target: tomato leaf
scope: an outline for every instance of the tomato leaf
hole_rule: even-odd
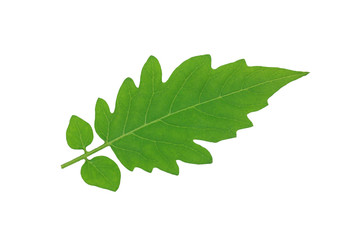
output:
[[[85,158],[109,145],[119,160],[127,169],[132,170],[137,167],[149,172],[156,168],[175,175],[179,175],[179,168],[176,161],[180,160],[184,162],[198,164],[212,163],[212,157],[206,149],[194,142],[195,139],[214,142],[235,137],[237,130],[253,126],[246,114],[262,109],[268,104],[267,100],[279,89],[292,81],[308,74],[307,72],[294,71],[280,68],[264,67],[249,67],[243,59],[214,69],[211,66],[211,59],[209,55],[205,55],[190,58],[177,67],[166,82],[162,82],[162,76],[160,64],[156,58],[152,56],[146,62],[141,72],[139,88],[135,86],[134,81],[130,78],[125,79],[119,90],[113,114],[110,112],[108,104],[102,99],[98,99],[95,110],[95,129],[100,138],[104,140],[104,144],[61,166],[65,167]]]
[[[81,169],[81,175],[83,179],[87,184],[95,186],[113,191],[115,191],[119,188],[120,180],[121,176],[119,168],[116,163],[109,158],[102,156],[98,156],[90,160],[86,160]]]
[[[88,145],[90,145],[93,139],[93,132],[91,126],[87,122],[80,118],[74,115],[73,115],[70,120],[66,133],[66,137],[68,145],[73,149],[81,149],[85,150]]]

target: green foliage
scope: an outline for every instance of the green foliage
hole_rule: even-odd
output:
[[[91,126],[86,122],[82,119],[78,117],[73,115],[70,120],[70,122],[66,132],[66,137],[68,145],[73,149],[81,149],[86,150],[86,147],[92,143],[93,139],[93,132]]]
[[[151,56],[143,66],[138,89],[131,78],[126,78],[120,88],[113,113],[110,112],[108,104],[102,99],[98,99],[95,110],[95,129],[100,138],[104,140],[104,144],[95,149],[80,156],[61,166],[65,167],[109,146],[126,169],[133,170],[136,166],[150,173],[155,168],[175,175],[179,175],[179,168],[175,160],[196,164],[205,164],[213,162],[209,151],[192,141],[195,139],[214,142],[235,137],[237,130],[253,126],[246,114],[262,109],[267,105],[267,99],[286,84],[303,76],[308,73],[278,68],[262,67],[249,67],[243,59],[214,69],[211,68],[211,59],[209,54],[191,58],[181,64],[171,75],[167,82],[163,83],[160,64],[155,57]],[[71,136],[82,136],[68,142],[70,147],[77,149],[84,147],[91,143],[90,138],[89,127],[82,119],[79,131],[71,130]],[[87,183],[112,190],[109,186],[115,183],[115,177],[105,180],[104,176],[109,173],[101,171],[95,175],[93,167],[90,174],[81,175]],[[85,162],[86,169],[90,169],[89,162],[94,162],[96,158]],[[106,162],[110,164],[111,160],[106,157]],[[120,171],[119,177],[116,181],[120,181]],[[92,141],[92,132],[90,127],[91,137]]]
[[[90,185],[96,186],[113,191],[117,190],[119,186],[121,176],[120,171],[116,163],[110,159],[104,156],[98,156],[90,160],[86,160],[81,169],[81,175],[84,181]]]

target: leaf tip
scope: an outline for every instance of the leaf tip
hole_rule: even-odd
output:
[[[97,98],[96,105],[97,107],[100,103],[101,104],[105,103],[105,100],[99,97],[100,98]]]
[[[296,72],[298,73],[299,77],[302,77],[307,75],[311,72],[301,71]]]
[[[70,121],[77,120],[75,119],[80,119],[78,116],[74,115],[73,114],[70,118]]]
[[[153,55],[150,55],[148,59],[148,61],[151,61],[156,60],[157,62],[157,58]]]
[[[119,188],[119,184],[117,187],[109,188],[103,188],[109,190],[109,191],[116,192]]]
[[[302,72],[303,74],[303,76],[305,76],[309,74],[311,72]]]
[[[212,59],[210,54],[206,54],[202,55],[202,57],[211,63]]]
[[[135,87],[136,88],[135,84],[132,78],[130,77],[128,77],[124,80],[123,85],[126,85],[132,88]]]
[[[151,55],[150,55],[145,64],[144,67],[148,64],[153,65],[151,66],[156,65],[160,65],[160,64],[158,60],[155,56]]]
[[[248,66],[245,59],[240,59],[239,61],[242,65],[247,66]]]

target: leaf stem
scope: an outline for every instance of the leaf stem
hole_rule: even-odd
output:
[[[63,169],[77,162],[87,158],[89,156],[105,148],[110,145],[108,142],[105,142],[105,143],[90,151],[86,152],[78,157],[74,158],[74,159],[67,162],[61,165],[62,170]]]

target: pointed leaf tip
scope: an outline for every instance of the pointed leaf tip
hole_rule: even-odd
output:
[[[302,72],[303,74],[303,76],[305,76],[309,74],[311,72]]]
[[[304,77],[305,76],[309,74],[311,72],[300,71],[296,71],[297,77],[298,78]]]
[[[151,61],[155,60],[158,61],[158,60],[154,55],[150,55],[148,59],[148,61],[151,60]]]

